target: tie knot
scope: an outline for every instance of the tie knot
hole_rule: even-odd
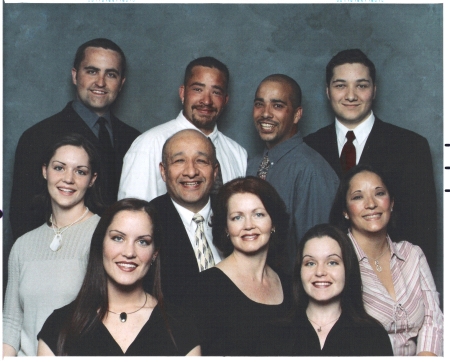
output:
[[[195,214],[193,217],[193,221],[197,223],[198,224],[204,221],[204,220],[203,216],[199,214]]]
[[[353,131],[348,131],[346,135],[347,140],[351,142],[356,138]]]
[[[100,126],[104,126],[105,125],[107,121],[104,117],[100,117],[97,121],[97,122]]]

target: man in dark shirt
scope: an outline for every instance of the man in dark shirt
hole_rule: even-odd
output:
[[[140,132],[122,122],[111,113],[110,108],[119,94],[125,81],[126,59],[120,47],[109,39],[100,38],[91,40],[81,45],[76,52],[72,73],[73,83],[76,87],[76,100],[68,103],[62,111],[34,125],[23,133],[16,148],[10,210],[11,223],[14,241],[20,236],[44,223],[43,214],[33,203],[35,196],[42,192],[45,186],[42,179],[42,158],[47,148],[60,138],[69,133],[78,133],[90,140],[99,151],[102,167],[97,180],[100,184],[101,194],[104,204],[108,205],[117,200],[117,194],[122,166],[122,159],[131,144]],[[99,213],[100,209],[91,211]]]
[[[391,238],[398,240],[406,240],[420,246],[423,250],[432,269],[436,266],[437,232],[437,203],[431,155],[428,141],[423,137],[409,130],[382,121],[372,112],[372,106],[376,93],[376,71],[373,63],[360,49],[348,49],[340,52],[331,59],[326,68],[326,92],[335,115],[335,122],[305,137],[304,141],[324,157],[340,177],[350,168],[356,164],[370,165],[383,173],[395,199],[396,231],[390,233]],[[350,153],[345,151],[352,149]]]

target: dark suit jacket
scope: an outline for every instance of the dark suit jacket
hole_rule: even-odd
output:
[[[185,294],[185,289],[186,285],[196,278],[199,273],[198,263],[193,249],[184,225],[168,193],[154,199],[150,202],[157,210],[164,233],[164,239],[160,249],[161,267],[161,279],[162,289],[165,300],[177,305],[181,304],[182,298]]]
[[[44,210],[33,210],[32,203],[33,198],[41,192],[44,186],[42,174],[42,159],[47,149],[60,138],[70,133],[78,133],[85,137],[100,151],[100,142],[88,126],[74,110],[70,101],[62,111],[34,125],[24,132],[19,140],[16,150],[10,208],[10,217],[14,240],[25,233],[41,225],[45,222],[43,218]],[[122,166],[123,158],[128,149],[140,132],[124,123],[111,114],[114,142],[115,180],[108,180],[108,187],[102,174],[106,174],[102,169],[96,182],[100,183],[102,195],[106,205],[116,201]],[[97,213],[99,210],[91,210]],[[102,159],[102,164],[106,163]]]
[[[392,237],[396,239],[406,240],[420,246],[423,250],[432,269],[436,267],[437,231],[437,203],[431,155],[428,141],[416,133],[382,121],[377,118],[367,140],[362,154],[358,164],[370,165],[383,173],[391,187],[390,193],[395,197],[394,212],[397,217],[396,221],[397,231]],[[341,178],[343,174],[340,166],[335,127],[334,123],[305,137],[304,141],[311,147],[320,153],[330,164]]]

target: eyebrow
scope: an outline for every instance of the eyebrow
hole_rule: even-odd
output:
[[[82,69],[87,70],[93,70],[98,72],[102,69],[92,66],[86,66]],[[111,72],[115,73],[119,75],[120,75],[120,72],[115,68],[109,68],[105,70],[106,73]]]
[[[284,101],[280,99],[270,99],[270,102],[273,103],[281,103],[285,105],[287,105],[287,102]],[[254,102],[259,101],[264,102],[264,99],[260,97],[256,97],[254,100]]]
[[[188,85],[190,86],[187,87],[198,86],[205,87],[206,85],[206,84],[199,82],[194,82]],[[224,92],[224,88],[220,86],[216,85],[212,85],[211,87],[215,89],[217,89],[223,92]]]
[[[333,253],[335,254],[331,254],[326,257],[329,258],[333,256],[335,256],[341,259],[342,261],[342,257],[337,254]],[[307,254],[303,256],[302,259],[302,260],[307,257],[315,258],[312,256]]]
[[[67,165],[67,164],[61,161],[55,160],[51,162],[54,163],[56,162],[59,163],[63,165]],[[81,165],[79,165],[75,167],[78,167],[76,168],[84,167],[89,169],[89,166]]]
[[[356,82],[369,82],[369,83],[371,82],[370,79],[362,78],[361,79],[357,79]],[[348,80],[342,79],[336,79],[331,82],[331,83],[344,82],[348,82]]]

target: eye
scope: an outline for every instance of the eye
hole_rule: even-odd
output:
[[[254,102],[254,107],[257,108],[264,106],[263,105],[263,103],[258,101],[259,102]]]
[[[64,168],[61,166],[54,166],[53,169],[57,171],[60,171]]]
[[[368,88],[368,85],[364,84],[359,84],[358,87],[363,89]]]
[[[273,108],[274,107],[276,109],[280,109],[284,108],[284,105],[282,104],[274,104]]]
[[[85,71],[87,72],[85,73],[92,75],[96,74],[96,71],[91,69],[89,69]]]
[[[315,262],[311,261],[306,261],[304,264],[305,267],[310,267],[315,265]]]
[[[386,192],[384,191],[380,191],[375,194],[378,196],[382,196],[386,195]]]
[[[110,78],[117,78],[117,74],[113,72],[111,72],[106,75]]]
[[[214,90],[213,93],[214,94],[220,96],[224,95],[223,94],[222,92],[218,90]]]
[[[76,173],[83,176],[87,175],[87,172],[83,170],[79,169],[75,171],[77,172]]]
[[[343,84],[335,84],[334,87],[340,89],[344,88],[346,86]]]
[[[123,241],[123,237],[119,235],[116,235],[111,237],[112,240],[117,242],[121,242]]]
[[[264,213],[260,212],[259,212],[254,215],[259,218],[261,217],[264,217],[266,215]]]
[[[353,200],[357,200],[362,199],[362,196],[361,195],[358,195],[354,196],[350,199]]]
[[[198,158],[197,163],[205,164],[209,164],[208,160],[203,159],[199,159]]]
[[[233,217],[230,219],[233,221],[238,221],[242,219],[242,216],[241,215],[237,215]]]
[[[330,260],[328,264],[332,266],[336,266],[340,264],[336,261],[334,260]]]
[[[151,240],[145,239],[140,239],[136,242],[141,246],[149,246],[151,244]]]

